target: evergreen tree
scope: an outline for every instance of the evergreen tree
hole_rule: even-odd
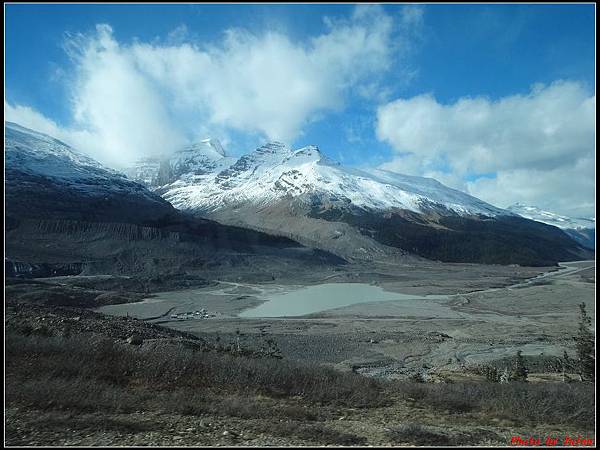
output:
[[[492,366],[483,366],[481,369],[481,373],[485,376],[486,380],[492,382],[496,383],[500,382],[500,377],[501,375],[497,368]]]
[[[564,350],[563,352],[562,363],[563,368],[564,366],[565,371],[568,370],[572,369],[572,364],[571,359],[568,354],[566,350]]]
[[[522,355],[522,351],[520,349],[516,355],[513,365],[513,369],[511,375],[511,381],[517,381],[526,382],[528,374],[528,369],[526,368],[524,359]]]
[[[594,381],[595,377],[594,339],[594,337],[590,329],[591,323],[591,318],[587,315],[585,303],[581,303],[579,306],[580,312],[578,329],[578,333],[574,338],[576,348],[577,358],[576,364],[578,373],[581,381]]]
[[[559,361],[561,362],[562,380],[563,382],[567,382],[571,381],[567,374],[567,372],[572,370],[573,368],[573,364],[566,350],[564,350],[563,356],[561,360]]]

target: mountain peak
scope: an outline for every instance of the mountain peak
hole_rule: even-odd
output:
[[[301,197],[305,199],[307,194],[339,199],[345,204],[361,210],[390,210],[402,209],[419,213],[433,209],[449,210],[461,215],[482,215],[491,216],[511,214],[463,193],[444,186],[436,181],[382,172],[368,172],[346,167],[326,157],[316,145],[310,145],[294,150],[281,142],[275,141],[265,144],[249,154],[242,156],[234,163],[202,174],[203,179],[180,179],[180,183],[165,190],[165,197],[176,206],[206,211],[252,204],[259,205],[274,204],[285,198]],[[184,183],[186,189],[180,189]]]
[[[228,156],[222,145],[218,139],[211,138],[207,138],[193,143],[179,151],[181,153],[197,153],[202,154],[215,159]]]
[[[126,179],[124,175],[104,166],[51,136],[11,123],[5,123],[5,159],[6,171],[5,175],[6,201],[15,217],[42,219],[106,221],[139,223],[174,212],[173,207],[160,197],[132,181]]]
[[[325,165],[338,166],[341,164],[336,161],[332,160],[321,152],[318,146],[314,145],[309,145],[293,151],[293,158],[297,161],[311,162],[315,162],[321,165]]]
[[[317,145],[310,145],[294,150],[294,155],[310,154],[320,155],[322,154]]]
[[[285,144],[279,141],[271,141],[257,148],[256,151],[260,153],[280,154],[281,153],[290,153],[292,150]]]

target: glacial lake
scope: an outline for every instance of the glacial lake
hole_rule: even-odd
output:
[[[361,303],[404,300],[409,299],[426,299],[422,296],[397,293],[386,291],[380,287],[368,284],[356,283],[329,283],[299,288],[292,291],[265,295],[266,302],[258,306],[239,313],[237,317],[246,318],[260,318],[277,317],[298,316]]]

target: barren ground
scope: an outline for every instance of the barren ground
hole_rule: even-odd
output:
[[[158,293],[142,302],[100,307],[99,311],[110,314],[125,315],[142,319],[155,318],[149,321],[211,339],[230,339],[238,333],[241,344],[252,348],[260,345],[267,335],[276,341],[283,354],[290,358],[329,364],[343,370],[354,370],[389,377],[400,377],[424,366],[434,371],[458,371],[465,367],[510,357],[520,350],[527,356],[540,358],[561,356],[564,350],[573,351],[572,335],[576,330],[578,303],[585,302],[589,313],[594,316],[595,266],[593,262],[564,263],[558,271],[554,268],[538,269],[498,266],[460,265],[435,265],[426,270],[408,267],[393,274],[381,269],[373,273],[354,271],[313,280],[311,284],[370,280],[386,290],[415,296],[396,301],[361,303],[293,318],[239,318],[236,314],[263,303],[266,295],[302,288],[292,283],[244,284],[225,282],[207,288]],[[202,308],[213,316],[205,319],[172,319],[173,314],[197,311]]]

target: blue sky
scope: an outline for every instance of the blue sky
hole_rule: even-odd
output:
[[[595,5],[380,5],[375,7],[347,5],[6,5],[5,50],[5,112],[10,118],[55,134],[108,164],[119,165],[115,155],[139,156],[147,150],[154,154],[170,142],[182,143],[209,135],[222,139],[230,153],[242,154],[268,139],[281,139],[295,147],[315,143],[330,157],[355,166],[382,166],[389,170],[429,176],[503,207],[518,201],[568,213],[594,215],[594,172],[588,169],[590,158],[594,163],[595,115]],[[535,189],[526,180],[540,179]],[[566,124],[565,114],[575,118]]]

